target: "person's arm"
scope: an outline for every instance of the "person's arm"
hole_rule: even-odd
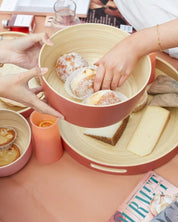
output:
[[[63,115],[58,112],[36,96],[36,94],[42,91],[42,87],[33,88],[29,88],[28,85],[28,81],[32,78],[36,77],[40,77],[47,72],[48,68],[41,68],[41,69],[36,67],[36,68],[30,70],[26,72],[14,74],[12,75],[6,75],[0,76],[0,96],[6,98],[14,100],[34,109],[42,113],[46,113],[63,119]]]
[[[36,34],[30,34],[26,36],[17,38],[16,39],[4,40],[0,41],[0,63],[9,63],[17,65],[24,68],[30,69],[38,65],[38,59],[39,53],[41,48],[44,43],[51,45],[53,44],[46,33],[40,33]]]
[[[156,26],[139,31],[135,32],[136,33],[130,35],[123,40],[119,42],[107,53],[98,61],[95,63],[98,67],[94,84],[94,90],[97,91],[100,89],[110,89],[108,88],[114,89],[118,86],[120,86],[124,83],[131,73],[137,62],[142,56],[149,54],[149,53],[166,49],[178,46],[178,18],[169,22]]]
[[[39,87],[31,89],[28,86],[28,81],[32,78],[36,77],[40,77],[49,70],[46,68],[37,68],[39,52],[43,43],[50,45],[53,43],[49,39],[47,34],[43,33],[39,34],[32,34],[25,37],[16,38],[18,39],[4,40],[0,41],[0,63],[9,63],[17,65],[24,68],[32,69],[26,72],[18,73],[15,75],[8,75],[0,76],[0,97],[2,97],[14,100],[34,109],[40,112],[49,114],[55,116],[59,118],[64,118],[63,115],[38,98],[36,94],[42,91],[42,87]]]

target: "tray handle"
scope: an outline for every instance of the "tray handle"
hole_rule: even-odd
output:
[[[104,171],[104,172],[119,173],[123,174],[127,173],[127,169],[121,169],[109,167],[97,165],[97,164],[92,163],[90,164],[91,168],[93,168],[97,170]]]

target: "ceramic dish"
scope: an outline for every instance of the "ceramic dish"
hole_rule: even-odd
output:
[[[26,119],[20,114],[12,110],[0,109],[0,126],[6,126],[14,128],[16,130],[17,134],[16,138],[14,142],[18,147],[20,151],[20,156],[13,162],[7,165],[3,166],[0,167],[0,177],[7,176],[11,175],[17,172],[24,167],[27,162],[28,162],[30,158],[32,153],[31,136],[31,130],[29,125]]]
[[[178,129],[178,108],[169,108],[171,113],[171,117],[163,133],[156,146],[151,154],[144,157],[137,156],[126,150],[127,145],[133,134],[141,117],[143,116],[144,109],[136,113],[131,114],[130,118],[125,130],[122,135],[118,142],[115,146],[109,145],[98,140],[89,137],[83,134],[85,128],[76,126],[65,121],[60,121],[60,130],[62,138],[64,143],[64,147],[71,156],[79,162],[86,166],[91,168],[97,170],[108,173],[117,174],[134,174],[146,172],[150,170],[154,169],[164,164],[176,155],[178,151],[178,139],[177,135]],[[156,75],[162,75],[160,74],[168,75],[178,80],[178,73],[175,69],[165,62],[163,60],[157,59]]]

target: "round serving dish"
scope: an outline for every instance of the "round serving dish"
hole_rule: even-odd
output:
[[[27,162],[28,162],[30,158],[32,153],[31,136],[31,129],[29,124],[27,120],[20,114],[12,110],[0,109],[0,126],[6,126],[11,128],[11,127],[15,129],[17,133],[16,138],[14,142],[18,147],[20,151],[20,156],[13,162],[7,165],[3,166],[0,167],[0,177],[7,176],[11,175],[17,172],[24,167]]]
[[[149,57],[145,56],[140,59],[132,73],[126,82],[120,87],[117,90],[127,96],[127,100],[120,103],[104,106],[96,106],[86,105],[70,97],[65,90],[64,83],[59,78],[56,72],[56,62],[59,56],[72,52],[79,53],[89,64],[91,66],[117,43],[129,35],[129,34],[117,28],[111,26],[100,24],[80,24],[69,27],[57,32],[51,38],[54,46],[43,45],[39,58],[39,67],[48,67],[49,72],[42,77],[43,88],[49,104],[62,113],[67,121],[78,126],[91,127],[102,127],[113,124],[123,119],[132,111],[145,89],[150,78],[151,70],[151,63]]]
[[[94,170],[106,173],[125,175],[137,174],[146,172],[157,168],[161,166],[166,163],[176,155],[178,151],[178,139],[177,135],[178,129],[178,108],[168,108],[170,112],[170,119],[160,138],[153,151],[149,155],[142,157],[136,155],[132,153],[127,150],[127,145],[133,134],[146,108],[145,108],[135,113],[131,114],[127,125],[121,137],[118,141],[115,146],[113,146],[93,138],[84,135],[85,128],[77,126],[61,120],[59,125],[60,127],[60,131],[63,141],[63,145],[66,150],[75,160],[88,167]],[[178,81],[178,71],[175,69],[168,63],[161,59],[157,58],[156,61],[156,76],[161,75],[167,75],[173,78]]]

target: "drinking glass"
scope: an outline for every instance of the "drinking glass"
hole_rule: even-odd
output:
[[[81,23],[79,18],[77,17],[76,12],[76,3],[72,0],[57,0],[54,5],[53,10],[54,8],[54,17],[51,23],[52,34],[59,30],[64,28],[67,27],[77,24]]]
[[[63,150],[61,140],[58,122],[58,119],[53,116],[45,114],[40,113],[36,111],[33,111],[30,116],[30,120],[32,132],[32,140],[36,158],[41,162],[47,164],[55,162],[60,159],[63,154]],[[46,121],[47,126],[43,125],[40,126],[41,123],[45,123]],[[49,122],[53,123],[49,125],[47,123],[51,123]]]

